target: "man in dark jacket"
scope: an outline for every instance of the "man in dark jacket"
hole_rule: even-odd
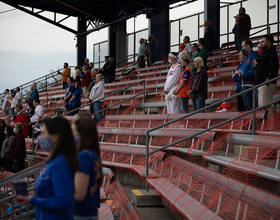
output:
[[[152,34],[150,34],[148,39],[149,43],[146,43],[146,45],[148,49],[149,62],[150,66],[154,66],[155,59],[157,48],[157,40],[155,38],[154,34],[150,33]]]
[[[274,39],[272,35],[265,35],[262,40],[261,44],[261,48],[265,51],[264,52],[260,58],[256,62],[255,60],[254,66],[256,67],[255,78],[255,82],[257,85],[270,80],[278,76],[278,73],[279,61],[277,53],[276,48],[273,44],[274,43]],[[273,101],[273,96],[276,90],[277,86],[277,82],[275,80],[275,82],[262,86],[258,88],[258,105],[261,106]],[[270,106],[269,106],[265,108],[269,111],[267,116],[268,118],[272,117],[274,113],[274,109]]]
[[[2,149],[2,147],[3,141],[4,141],[6,136],[4,132],[5,131],[5,127],[7,126],[4,120],[2,119],[0,119],[0,149]]]
[[[208,55],[212,55],[214,53],[209,54],[209,52],[213,51],[216,47],[215,36],[214,31],[211,25],[211,22],[208,20],[206,20],[204,24],[205,28],[206,28],[204,36],[204,39],[206,43],[206,47],[208,51]]]
[[[114,78],[115,78],[115,74],[116,66],[114,62],[114,58],[112,57],[110,57],[109,60],[110,64],[106,66],[106,68],[104,70],[104,79],[105,83],[109,83],[113,82]]]

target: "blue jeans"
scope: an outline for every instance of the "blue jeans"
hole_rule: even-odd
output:
[[[241,44],[242,46],[242,41],[247,38],[249,37],[235,37],[235,45],[237,50],[240,51],[242,48]]]
[[[243,100],[245,108],[245,109],[249,111],[250,110],[252,110],[253,96],[253,92],[251,91],[249,92],[248,92],[242,95]],[[251,88],[252,87],[244,86],[242,88],[241,86],[241,91],[244,91]]]
[[[182,108],[184,113],[189,113],[188,106],[188,101],[189,99],[184,97],[180,97],[180,100]]]
[[[94,103],[93,102],[93,107],[94,113],[99,111],[103,109],[102,108],[103,102],[99,101]],[[102,112],[98,112],[100,113],[95,114],[96,119],[96,123],[97,123],[104,117]]]
[[[82,216],[74,215],[73,219],[76,220],[98,220],[99,218],[98,219],[98,214],[95,216]]]
[[[14,116],[14,109],[16,108],[10,108],[11,117],[12,116]]]
[[[113,82],[115,76],[113,75],[107,75],[109,76],[105,76],[105,83],[109,83]]]
[[[199,110],[200,109],[205,107],[205,97],[201,96],[199,96],[195,99],[192,99],[193,109],[195,111]]]

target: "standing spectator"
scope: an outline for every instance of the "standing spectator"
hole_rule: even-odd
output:
[[[12,142],[11,143],[10,148],[9,159],[13,161],[13,165],[15,173],[16,173],[24,169],[25,167],[26,149],[25,142],[25,138],[22,132],[24,128],[24,126],[20,123],[16,123],[15,126],[14,131],[16,135]]]
[[[70,98],[71,100],[72,95],[75,90],[75,86],[73,85],[74,79],[71,77],[70,76],[67,80],[68,87],[66,88],[66,92],[64,97],[63,102],[65,105],[65,107],[67,111],[68,112],[72,110],[72,106],[69,103]],[[67,115],[72,115],[70,114],[69,114]]]
[[[173,52],[168,54],[168,62],[172,64],[167,75],[167,76],[163,92],[165,93],[166,104],[167,108],[167,112],[168,114],[175,113],[180,113],[181,110],[180,101],[177,95],[173,93],[176,88],[178,87],[179,83],[180,74],[182,73],[182,68],[181,64],[177,61],[177,54]]]
[[[78,161],[80,165],[79,170],[75,174],[75,198],[74,219],[98,219],[98,209],[100,205],[100,187],[102,184],[102,174],[100,154],[97,131],[96,125],[94,121],[91,116],[85,113],[80,113],[74,117],[73,124],[71,125],[72,131],[77,141],[78,157]]]
[[[104,70],[104,73],[105,83],[109,83],[113,82],[113,81],[115,77],[116,66],[114,62],[114,58],[112,57],[110,57],[109,60],[110,63],[106,67]]]
[[[33,100],[38,99],[39,99],[39,96],[38,91],[36,87],[37,87],[37,83],[35,82],[33,82],[31,86],[31,90],[30,88],[31,92],[29,98],[24,99],[26,100],[26,102],[30,101],[33,102]]]
[[[240,74],[241,82],[241,91],[244,91],[254,86],[254,62],[258,57],[258,55],[251,49],[253,49],[253,45],[251,41],[249,39],[245,39],[242,43],[242,47],[246,52],[247,55],[242,65]],[[243,100],[246,110],[250,110],[252,109],[253,99],[253,90],[242,95]]]
[[[152,34],[150,34],[148,39],[149,43],[146,43],[146,45],[148,48],[149,62],[150,66],[154,66],[155,59],[157,48],[157,40],[155,38],[154,34],[150,33]]]
[[[10,96],[9,89],[7,89],[5,90],[5,94],[2,104],[2,110],[4,111],[4,115],[7,116],[9,113],[10,106],[9,103],[10,105],[9,99],[10,101]]]
[[[193,72],[195,69],[194,64],[194,60],[197,56],[198,58],[199,52],[198,54],[199,48],[199,47],[197,43],[193,43],[195,44],[192,44],[192,53],[190,63],[190,67],[192,70]]]
[[[207,86],[208,76],[207,71],[202,67],[204,67],[204,63],[202,58],[197,56],[194,60],[194,65],[196,69],[191,78],[191,82],[190,84],[188,93],[187,93],[189,97],[192,97],[192,102],[194,111],[196,111],[200,109],[205,107],[205,101],[207,98]]]
[[[92,80],[89,87],[88,92],[86,96],[88,98],[94,85],[96,84],[96,79],[97,71],[94,69],[93,68],[91,72]],[[91,102],[90,107],[90,114],[93,114],[94,112],[93,102],[92,104]]]
[[[22,131],[22,133],[26,139],[28,136],[29,126],[28,115],[24,113],[23,112],[23,108],[21,104],[17,104],[15,108],[17,112],[17,114],[15,118],[14,123],[21,123],[24,127]]]
[[[179,47],[183,46],[182,49],[180,49],[179,56],[178,54],[179,61],[181,61],[184,55],[184,53],[187,54],[189,54],[190,57],[192,53],[192,45],[191,45],[189,36],[185,36],[183,40],[183,44]]]
[[[63,89],[66,89],[67,85],[67,80],[70,76],[70,68],[68,68],[68,63],[64,63],[64,70],[62,74],[58,71],[58,73],[62,75],[62,79]]]
[[[85,98],[86,96],[90,82],[91,82],[91,75],[88,69],[88,66],[86,65],[83,66],[84,74],[85,72],[84,78],[82,82],[82,88],[84,96]]]
[[[3,172],[4,170],[11,171],[12,173],[13,169],[13,162],[9,159],[10,147],[13,140],[15,136],[15,132],[14,134],[13,129],[11,126],[6,126],[5,130],[6,138],[4,141],[2,145],[1,156],[1,172]]]
[[[34,125],[38,125],[40,123],[44,116],[44,108],[40,105],[40,101],[39,99],[35,99],[33,102],[33,104],[35,108],[35,112],[33,116],[32,116],[30,120],[31,122],[32,127]],[[38,135],[38,133],[34,134],[34,137],[37,137]]]
[[[189,66],[189,59],[185,58],[184,57],[181,61],[181,65],[186,69],[181,73],[179,80],[179,86],[175,89],[173,93],[176,94],[178,94],[179,99],[180,97],[181,105],[182,109],[184,113],[189,113],[188,107],[189,97],[187,94],[188,90],[189,92],[189,87],[191,80],[192,72]]]
[[[35,197],[21,196],[16,197],[18,205],[26,205],[30,204],[35,206],[35,215],[36,219],[47,220],[65,220],[73,219],[74,197],[75,190],[74,183],[74,174],[77,170],[78,166],[75,142],[72,134],[70,125],[66,119],[62,117],[55,117],[57,118],[43,120],[41,135],[38,138],[38,143],[42,149],[49,152],[49,158],[46,163],[44,170],[35,182],[34,190],[36,193]]]
[[[259,60],[255,61],[256,69],[255,77],[255,81],[257,85],[269,80],[270,80],[278,76],[279,59],[277,53],[276,48],[277,47],[272,44],[274,44],[274,40],[273,36],[269,35],[265,35],[262,40],[261,45],[261,47],[264,51]],[[272,101],[273,101],[273,96],[276,90],[277,86],[277,81],[274,82],[263,86],[262,86],[258,88],[258,106],[262,106]],[[272,117],[275,113],[274,109],[270,106],[266,107],[268,111],[268,116],[267,114],[268,119]]]
[[[29,138],[32,138],[32,127],[31,118],[35,113],[35,108],[33,104],[33,102],[29,101],[28,104],[27,108],[28,110],[28,115],[29,129],[28,134]]]
[[[16,87],[15,90],[16,93],[14,97],[11,102],[11,107],[10,112],[11,110],[11,115],[14,117],[16,113],[14,112],[16,104],[21,104],[22,98],[22,94],[20,92],[20,88],[18,87]]]
[[[81,105],[81,100],[83,96],[83,90],[81,88],[81,81],[80,83],[79,81],[75,83],[75,90],[73,94],[72,95],[71,99],[69,100],[69,104],[72,105],[72,110],[78,109],[77,110],[72,112],[71,115],[74,115],[79,112],[79,109],[76,108],[79,108]]]
[[[85,58],[84,65],[88,66],[89,68],[89,59],[87,58]]]
[[[240,63],[235,72],[232,76],[234,82],[236,82],[236,94],[240,93],[241,91],[241,80],[240,78],[241,68],[245,58],[246,58],[247,55],[245,49],[241,49],[239,53],[239,57]],[[237,101],[237,105],[238,111],[245,111],[246,109],[244,105],[244,102],[242,96],[238,96],[237,98],[236,96]]]
[[[232,31],[235,36],[235,45],[237,50],[239,51],[242,49],[241,44],[243,40],[249,38],[251,26],[251,19],[249,15],[245,14],[245,8],[241,7],[240,9],[239,7],[239,15],[238,13],[235,17],[234,15],[235,20],[235,24],[232,30]]]
[[[146,46],[143,38],[142,37],[139,41],[140,47],[139,46],[138,60],[138,64],[139,68],[141,68],[145,67],[145,63],[144,58],[146,50]]]
[[[2,147],[3,141],[4,141],[6,136],[5,131],[6,126],[7,126],[4,120],[2,119],[0,119],[0,149]]]
[[[209,53],[215,49],[216,48],[216,44],[214,31],[211,25],[211,21],[207,20],[206,20],[204,24],[205,28],[206,28],[204,36],[204,39],[206,43],[206,47],[208,52]],[[214,54],[212,53],[210,54],[208,55],[210,55]]]
[[[90,73],[91,71],[94,67],[94,66],[93,62],[90,62],[88,66],[89,68]]]
[[[81,81],[81,70],[80,69],[76,69],[75,71],[74,78],[74,85],[77,81]]]
[[[100,72],[104,77],[104,72],[108,65],[110,65],[109,57],[110,58],[109,56],[105,56],[104,59],[105,63],[101,69],[99,70],[99,74]]]
[[[198,44],[200,49],[198,53],[198,56],[202,58],[204,63],[204,69],[207,70],[207,64],[208,52],[206,48],[206,44],[204,38],[201,38],[198,40]]]
[[[93,113],[95,113],[102,110],[103,100],[100,100],[98,99],[100,99],[104,97],[104,83],[102,74],[97,74],[96,79],[96,83],[92,88],[89,97],[89,101],[95,101],[93,104]],[[103,117],[103,116],[102,112],[100,112],[95,115],[96,121],[97,124]],[[98,102],[96,100],[99,100]]]

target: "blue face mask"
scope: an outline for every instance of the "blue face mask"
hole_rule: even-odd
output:
[[[18,113],[16,109],[14,109],[14,114],[17,114]]]
[[[74,138],[76,145],[79,143],[80,139],[80,135],[74,135]]]
[[[139,41],[139,44],[141,44],[141,41]]]
[[[38,137],[38,143],[41,148],[45,151],[49,151],[53,148],[53,144],[49,137],[47,138],[42,138],[40,134]]]
[[[15,128],[13,129],[14,133],[16,133],[16,129]]]

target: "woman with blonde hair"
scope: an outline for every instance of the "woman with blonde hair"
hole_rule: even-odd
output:
[[[78,81],[82,80],[81,79],[81,74],[82,76],[81,71],[80,69],[76,69],[75,71],[74,78],[74,84]]]

